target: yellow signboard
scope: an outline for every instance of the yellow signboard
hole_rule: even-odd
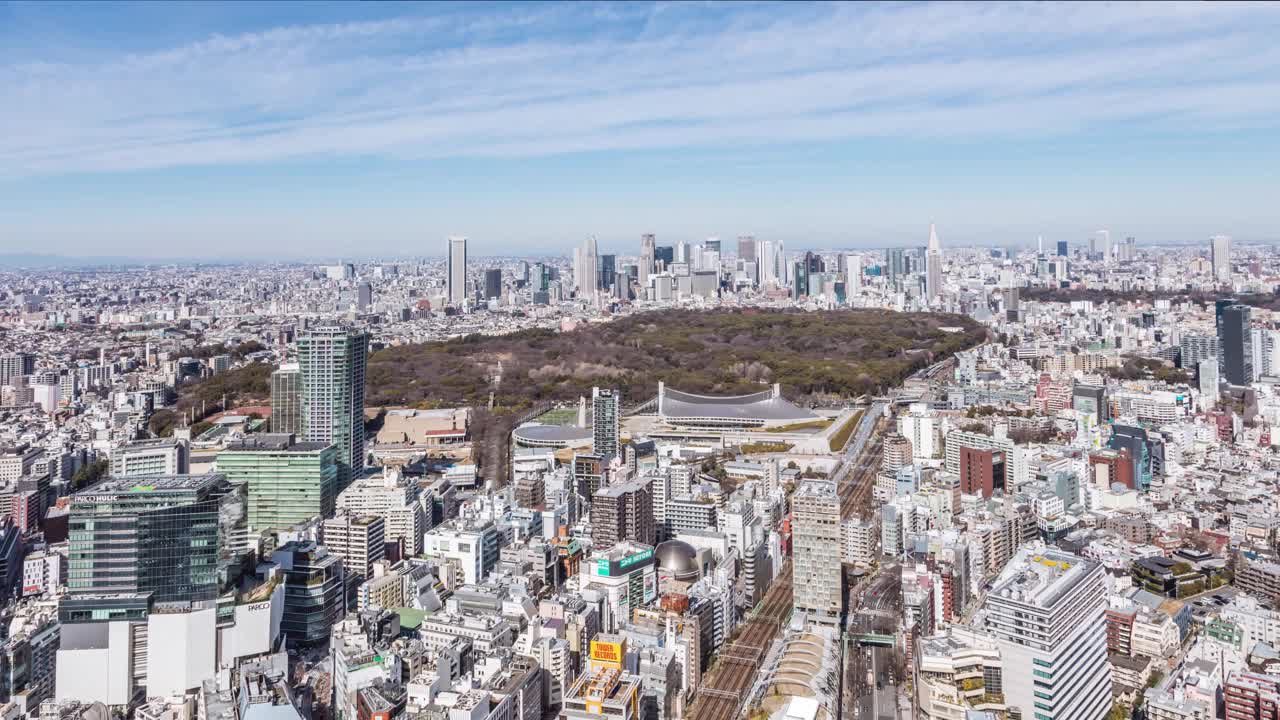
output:
[[[623,642],[592,640],[590,647],[590,656],[593,661],[601,664],[619,668],[621,667],[624,653]]]

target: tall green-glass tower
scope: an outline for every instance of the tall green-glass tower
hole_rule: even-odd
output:
[[[363,330],[340,326],[310,328],[297,340],[302,386],[301,435],[306,441],[337,445],[337,491],[344,489],[365,467],[364,402],[366,363],[368,350],[368,334]]]

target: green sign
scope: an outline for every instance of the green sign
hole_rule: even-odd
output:
[[[650,549],[623,559],[619,563],[619,568],[626,568],[637,563],[650,559],[653,555],[653,550]]]

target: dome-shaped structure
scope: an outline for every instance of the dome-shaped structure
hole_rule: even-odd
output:
[[[701,575],[701,570],[697,557],[697,550],[688,543],[678,540],[668,540],[656,546],[655,553],[659,574],[668,575],[679,581],[692,582],[698,580]]]

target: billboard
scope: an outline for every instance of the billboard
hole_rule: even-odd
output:
[[[592,640],[590,646],[590,656],[593,662],[620,668],[622,663],[624,653],[622,641]]]

